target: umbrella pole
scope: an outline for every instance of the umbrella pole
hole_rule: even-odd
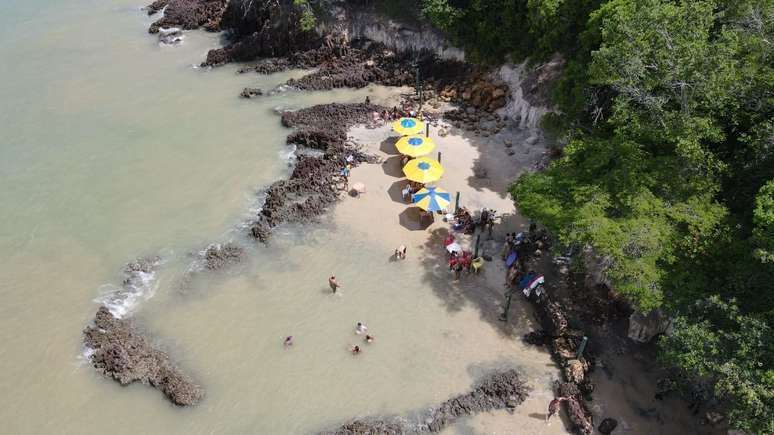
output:
[[[473,258],[478,258],[479,249],[480,235],[481,234],[478,234],[476,239],[475,250]]]
[[[429,123],[430,122],[426,123],[426,137],[430,138],[429,137],[429,127],[430,127]]]
[[[458,211],[459,207],[460,192],[458,191],[456,192],[455,207],[455,213]]]
[[[437,159],[440,164],[441,162],[441,152],[438,152],[438,157]]]

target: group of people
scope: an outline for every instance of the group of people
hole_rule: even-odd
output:
[[[454,220],[452,226],[454,230],[463,232],[465,234],[474,234],[476,227],[476,223],[469,211],[464,207],[460,207],[454,214]]]
[[[540,298],[544,293],[545,277],[532,270],[526,271],[526,257],[534,246],[541,240],[542,234],[537,231],[536,226],[532,223],[528,234],[520,233],[507,233],[501,254],[507,268],[505,283],[506,290],[504,294],[507,298],[506,305],[500,319],[506,322],[514,291],[521,291],[527,299],[534,297]]]
[[[364,334],[364,342],[368,344],[372,343],[374,341],[374,337],[368,333],[368,328],[363,322],[357,322],[355,328],[355,333],[359,335]],[[328,283],[334,295],[341,286],[334,275],[330,275]],[[294,343],[294,338],[292,335],[286,337],[284,341],[284,345],[286,348],[292,346]],[[363,350],[359,345],[351,345],[349,349],[355,356]],[[402,254],[405,258],[406,247],[402,246],[403,249]]]
[[[364,338],[364,342],[368,344],[373,343],[374,337],[367,333],[368,329],[366,325],[361,322],[357,322],[355,329],[355,333],[358,335],[365,334]],[[287,336],[284,341],[284,346],[287,348],[294,345],[294,336]],[[355,355],[360,354],[362,350],[359,345],[351,345],[349,349],[352,354]]]

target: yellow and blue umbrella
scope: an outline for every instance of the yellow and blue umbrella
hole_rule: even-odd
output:
[[[446,191],[437,187],[425,187],[414,194],[414,204],[423,209],[424,210],[433,212],[445,209],[450,203],[450,194]]]
[[[405,136],[398,140],[396,144],[396,148],[401,154],[416,157],[429,154],[435,148],[435,144],[431,138],[420,135],[414,135],[410,136]]]
[[[401,118],[393,123],[393,130],[402,135],[411,135],[418,134],[425,130],[424,122],[418,119],[414,118]]]
[[[425,157],[420,157],[409,161],[403,168],[403,171],[409,180],[424,184],[439,180],[443,174],[444,169],[438,161]]]

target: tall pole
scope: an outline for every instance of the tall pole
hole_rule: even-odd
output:
[[[458,191],[456,192],[455,207],[455,213],[457,212],[459,208],[460,192]]]
[[[438,152],[438,156],[437,159],[440,164],[441,162],[441,156],[442,158],[441,152]]]
[[[579,346],[577,351],[576,358],[580,358],[582,356],[588,341],[588,340],[587,336],[583,336],[582,340]]]
[[[478,258],[479,247],[480,237],[480,233],[479,233],[476,238],[476,241],[474,254],[473,259]]]

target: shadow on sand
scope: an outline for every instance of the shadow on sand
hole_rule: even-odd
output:
[[[401,162],[401,156],[399,155],[389,157],[382,162],[381,167],[385,174],[389,176],[402,178],[405,177],[402,169]]]
[[[479,275],[471,274],[463,271],[459,281],[454,281],[453,272],[449,270],[446,251],[443,242],[450,232],[447,228],[440,228],[432,231],[426,243],[420,247],[420,258],[425,270],[423,279],[440,299],[449,312],[457,312],[471,304],[479,313],[481,319],[494,327],[498,332],[509,337],[519,338],[526,333],[540,328],[531,306],[517,294],[513,296],[507,323],[498,319],[505,306],[504,290],[505,266],[501,259],[499,248],[504,237],[496,237],[497,240],[486,241],[487,235],[482,233],[480,255],[486,254],[492,256],[492,261],[485,261],[483,269]],[[455,233],[455,237],[465,237]]]
[[[395,144],[399,137],[392,136],[388,137],[380,143],[379,150],[384,153],[391,156],[400,155],[395,146]]]
[[[433,222],[429,217],[421,218],[422,211],[419,207],[409,206],[404,211],[399,214],[399,221],[401,226],[411,231],[422,231],[427,229]]]

